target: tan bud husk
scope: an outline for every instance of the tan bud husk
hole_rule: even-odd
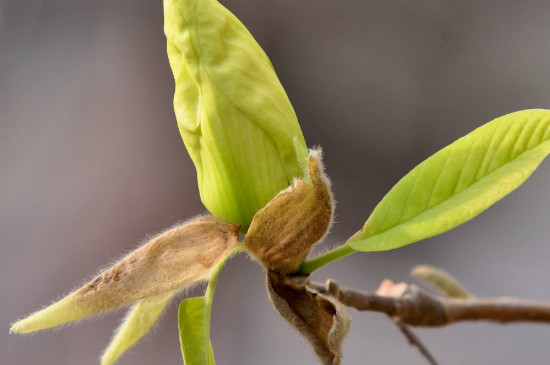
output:
[[[321,159],[321,150],[310,151],[308,161],[309,175],[311,184],[303,180],[295,180],[294,184],[281,192],[267,204],[264,208],[257,212],[245,237],[245,245],[248,251],[269,270],[274,270],[284,273],[291,273],[296,272],[309,253],[312,246],[326,235],[332,222],[334,204],[329,181],[325,174]]]
[[[337,365],[341,363],[341,344],[351,325],[351,320],[344,306],[336,299],[328,295],[320,293],[309,285],[308,277],[293,277],[272,271],[267,273],[267,283],[269,295],[276,310],[309,341],[324,365]]]
[[[206,216],[197,218],[163,232],[119,261],[82,287],[54,304],[14,324],[10,331],[17,333],[25,333],[56,326],[77,320],[108,309],[132,303],[142,299],[186,287],[197,281],[207,279],[217,263],[227,256],[238,242],[239,227],[212,216]]]

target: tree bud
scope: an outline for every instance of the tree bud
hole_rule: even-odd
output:
[[[329,182],[323,170],[320,151],[311,151],[308,161],[310,184],[303,180],[295,180],[294,184],[281,192],[255,215],[248,232],[245,237],[245,246],[250,253],[268,269],[284,273],[290,273],[295,272],[306,258],[312,246],[324,237],[332,223],[333,209],[334,204]]]

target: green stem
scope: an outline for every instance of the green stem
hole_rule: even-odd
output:
[[[221,271],[226,261],[236,254],[244,250],[244,243],[239,243],[233,250],[229,255],[220,262],[215,270],[212,274],[209,281],[205,294],[206,299],[210,305],[209,310],[210,310],[218,278]]]
[[[346,243],[331,250],[311,260],[305,262],[301,265],[299,270],[299,274],[304,275],[308,275],[319,268],[329,263],[344,257],[357,251],[353,249]]]

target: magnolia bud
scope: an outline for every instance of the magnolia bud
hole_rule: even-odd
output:
[[[248,251],[268,269],[284,273],[294,273],[306,258],[312,246],[324,237],[332,223],[333,209],[334,204],[329,182],[323,171],[320,151],[311,151],[308,161],[310,184],[303,180],[296,180],[292,186],[282,191],[262,209],[255,216],[245,237],[245,245]]]
[[[267,56],[242,23],[216,0],[164,0],[165,29],[168,45],[168,54],[176,84],[174,104],[179,129],[186,147],[196,167],[201,200],[212,214],[238,225],[246,231],[255,213],[274,197],[277,193],[291,184],[294,179],[303,176],[300,156],[307,148],[295,112]]]

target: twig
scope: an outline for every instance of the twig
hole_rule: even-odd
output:
[[[417,336],[407,326],[397,319],[390,316],[390,317],[408,341],[410,345],[416,347],[424,358],[425,358],[430,365],[438,365],[436,360],[427,348]],[[315,284],[316,288],[322,290],[336,298],[342,300],[347,294],[342,293],[338,284],[332,279],[328,279],[325,284],[325,286],[323,289],[319,284]]]
[[[438,327],[461,321],[489,321],[502,323],[521,322],[527,322],[550,323],[550,302],[543,302],[509,298],[479,298],[463,295],[465,293],[470,294],[464,289],[461,298],[438,296],[430,293],[413,284],[399,283],[397,284],[390,280],[384,280],[375,293],[340,287],[334,280],[328,279],[325,285],[318,283],[309,284],[320,292],[329,294],[337,299],[343,304],[361,311],[372,311],[384,313],[393,320],[410,343],[418,349],[430,365],[437,365],[436,360],[416,335],[407,326],[428,327]],[[440,287],[441,280],[427,280],[430,284]],[[438,275],[436,279],[442,276]]]
[[[438,365],[436,360],[427,348],[419,338],[415,335],[413,331],[411,331],[409,327],[398,321],[393,321],[398,327],[403,335],[405,336],[408,341],[410,345],[416,347],[424,358],[427,360],[428,364],[433,365]]]
[[[367,292],[346,288],[340,288],[334,281],[329,280],[326,287],[321,284],[311,283],[317,290],[332,294],[345,305],[361,311],[374,311],[384,313],[406,325],[428,327],[442,326],[461,321],[490,321],[503,323],[518,322],[537,322],[550,323],[550,303],[509,298],[471,298],[465,299],[449,298],[433,295],[413,284],[396,284],[390,282],[396,290],[392,295],[382,295],[378,293]]]

